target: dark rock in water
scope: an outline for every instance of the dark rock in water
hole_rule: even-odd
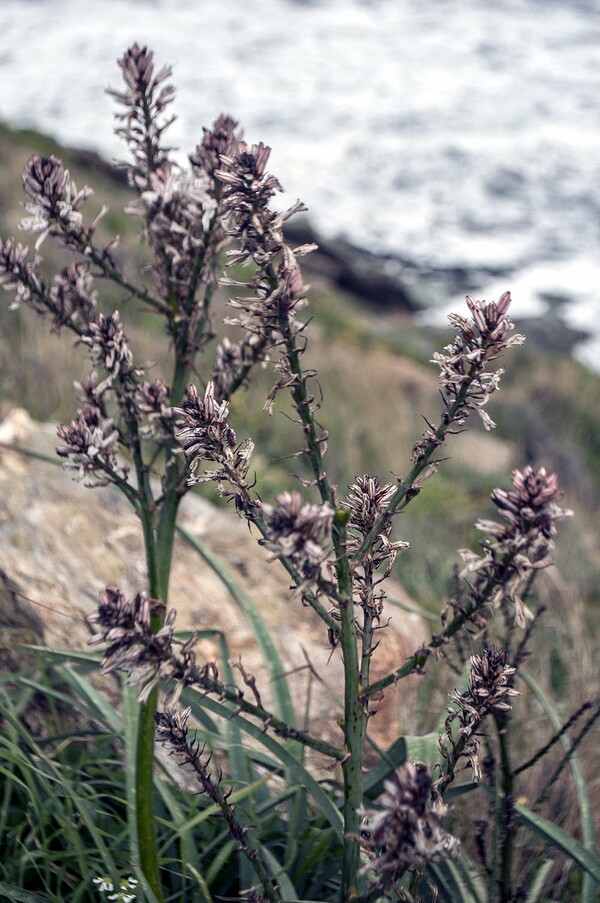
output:
[[[94,151],[88,149],[67,147],[70,157],[74,163],[82,167],[98,172],[122,186],[128,184],[126,165],[116,166]]]
[[[306,273],[323,276],[345,291],[354,294],[363,302],[382,312],[415,312],[435,306],[450,294],[474,293],[491,278],[506,275],[507,271],[501,268],[486,268],[454,266],[443,267],[389,255],[379,254],[357,247],[343,239],[326,239],[316,232],[307,218],[299,216],[285,225],[286,239],[294,245],[316,243],[319,249],[304,258],[302,265]]]
[[[547,352],[567,355],[572,353],[576,346],[590,337],[588,332],[571,327],[559,316],[551,312],[543,316],[524,319],[519,318],[517,325],[518,331],[522,331],[526,335],[529,342]]]
[[[303,259],[303,268],[306,272],[326,277],[342,289],[359,297],[365,302],[383,310],[395,310],[416,311],[419,307],[407,286],[397,277],[385,272],[386,262],[385,258],[356,247],[342,239],[328,240],[318,235],[306,219],[297,219],[286,224],[285,231],[287,240],[296,245],[307,243],[316,243],[319,249]]]

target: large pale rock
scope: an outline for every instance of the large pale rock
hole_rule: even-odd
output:
[[[99,592],[110,584],[129,594],[146,588],[143,547],[138,521],[125,499],[113,488],[89,489],[73,480],[68,471],[17,450],[18,444],[39,453],[52,454],[56,440],[54,426],[34,424],[23,411],[12,410],[0,425],[0,625],[3,638],[0,648],[4,668],[16,665],[15,642],[35,640],[54,649],[83,648],[90,634],[83,618],[96,608]],[[290,678],[299,718],[303,717],[307,697],[314,731],[338,744],[342,736],[336,722],[342,710],[343,680],[341,653],[329,646],[326,629],[311,609],[303,607],[298,595],[290,591],[287,576],[278,562],[270,562],[245,523],[231,511],[219,509],[195,493],[187,495],[181,509],[181,524],[218,556],[257,606],[273,637]],[[232,658],[254,675],[264,701],[270,700],[269,679],[250,626],[218,576],[187,543],[176,538],[169,605],[177,609],[177,629],[217,629],[226,633]],[[390,625],[378,633],[380,644],[373,657],[373,678],[394,669],[427,638],[418,616],[389,607]],[[418,678],[411,678],[388,691],[369,727],[378,743],[389,744],[402,732],[410,732],[415,724],[414,705]],[[203,640],[198,653],[208,659],[217,659],[217,647]],[[392,595],[401,599],[401,589],[394,585]]]

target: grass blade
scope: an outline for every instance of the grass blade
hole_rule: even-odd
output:
[[[440,889],[442,896],[450,903],[481,903],[483,898],[476,891],[475,887],[466,870],[459,870],[454,862],[448,860],[438,863],[430,863],[427,867],[427,872],[431,874],[436,886]]]
[[[72,663],[79,664],[81,671],[98,672],[102,658],[102,654],[95,651],[82,651],[70,650],[64,651],[52,649],[48,647],[29,645],[22,645],[18,647],[31,653],[38,655],[45,665],[53,663],[55,664]]]
[[[211,899],[209,894],[207,898],[205,883],[200,870],[198,851],[191,832],[184,830],[177,830],[177,826],[183,826],[185,821],[185,814],[167,782],[159,779],[155,781],[157,789],[171,817],[173,834],[177,834],[179,843],[179,863],[183,876],[186,872],[194,876],[204,900]]]
[[[216,573],[252,627],[257,643],[260,649],[272,683],[276,712],[279,718],[296,727],[296,718],[288,683],[284,676],[285,670],[277,649],[260,613],[251,599],[223,562],[201,542],[184,529],[178,525],[177,530],[184,539]]]
[[[245,752],[242,741],[242,736],[235,718],[225,721],[225,733],[227,741],[227,749],[231,772],[231,779],[234,786],[242,790],[252,784],[255,776],[253,767]],[[237,807],[236,812],[237,818],[243,830],[249,833],[253,833],[254,815],[256,798],[253,793],[246,799],[245,804]],[[229,648],[225,634],[218,632],[222,675],[226,684],[234,687],[235,681],[230,662]],[[241,851],[238,855],[238,863],[240,882],[240,887],[244,888],[253,885],[257,877],[246,856]]]
[[[526,899],[524,903],[537,903],[549,873],[554,863],[552,859],[547,859],[540,865],[535,878],[532,883]]]
[[[5,896],[6,901],[14,901],[14,903],[49,903],[47,898],[32,892],[26,891],[0,881],[0,894]]]
[[[123,735],[125,751],[124,759],[127,815],[129,848],[133,866],[136,870],[136,875],[139,879],[141,872],[139,868],[140,856],[138,841],[136,814],[136,772],[139,708],[136,690],[123,681],[122,691],[123,705]]]
[[[596,846],[595,828],[588,790],[578,754],[573,754],[569,762],[573,777],[580,809],[583,846],[589,853],[594,853]],[[561,718],[556,708],[535,679],[528,672],[520,671],[520,675],[532,692],[548,716],[555,731],[559,731],[562,726]],[[593,903],[597,899],[594,884],[589,874],[585,874],[582,889],[581,903]],[[568,735],[564,734],[559,738],[566,753],[571,751],[572,743]]]
[[[47,833],[55,830],[49,822],[49,810],[52,810],[53,824],[61,824],[62,841],[70,856],[72,870],[77,869],[80,875],[87,875],[92,865],[80,840],[81,827],[85,830],[91,839],[97,866],[101,862],[103,871],[114,879],[118,874],[118,868],[112,852],[105,842],[105,832],[97,827],[92,812],[97,801],[95,793],[82,792],[84,786],[78,786],[65,772],[61,763],[48,756],[7,704],[2,709],[6,739],[7,751],[19,756],[18,765],[29,796],[30,811],[33,815],[30,824],[38,839],[37,850],[44,851]],[[57,873],[58,862],[54,861],[54,866]],[[61,856],[61,864],[65,859]]]
[[[298,894],[290,878],[276,858],[267,847],[261,845],[260,853],[266,862],[272,875],[280,885],[282,896],[284,901],[297,900]]]
[[[600,858],[597,853],[588,850],[560,827],[537,813],[518,803],[514,803],[514,808],[519,822],[540,836],[552,846],[561,850],[582,868],[596,883],[600,884]]]
[[[122,729],[122,718],[103,693],[98,690],[75,669],[71,665],[65,664],[60,669],[60,673],[71,686],[79,699],[84,699],[88,706],[88,713],[90,717],[104,724],[116,733],[120,733]]]
[[[395,769],[407,761],[421,761],[431,764],[435,763],[440,759],[439,744],[439,733],[435,731],[425,735],[416,737],[409,736],[401,737],[387,750],[382,753],[382,758],[371,768],[364,781],[364,794],[368,799],[373,800],[383,792],[384,781],[388,779]]]
[[[293,775],[295,780],[299,785],[303,785],[312,796],[340,840],[343,840],[343,823],[341,813],[320,785],[307,770],[293,756],[283,745],[263,731],[262,727],[255,725],[238,714],[234,716],[239,726],[240,730],[250,735],[269,750]],[[204,695],[191,688],[187,688],[182,695],[182,700],[191,707],[193,712],[206,708],[210,711],[226,719],[232,718],[233,707]]]

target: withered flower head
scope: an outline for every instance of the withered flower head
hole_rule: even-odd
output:
[[[182,415],[176,436],[187,458],[191,473],[191,482],[215,481],[221,493],[226,496],[235,497],[241,511],[247,507],[248,489],[246,479],[254,446],[250,439],[236,445],[236,435],[229,423],[229,406],[227,401],[216,402],[214,383],[208,382],[203,399],[193,385],[188,387],[187,396],[181,407],[173,408],[174,413]],[[212,462],[220,465],[215,471],[199,471],[204,462]]]
[[[433,785],[430,768],[422,763],[412,763],[406,762],[397,769],[391,779],[384,782],[385,792],[377,801],[377,808],[364,810],[363,834],[367,850],[371,853],[372,860],[362,868],[363,873],[375,872],[376,884],[383,889],[390,887],[407,866],[422,866],[459,855],[460,842],[445,830],[442,819],[447,810],[443,803],[433,793]]]
[[[171,75],[171,69],[168,65],[164,67],[154,76],[154,69],[153,52],[145,46],[141,46],[135,43],[124,54],[118,62],[126,85],[130,92],[129,101],[139,101],[146,95],[152,96],[157,87]],[[169,95],[173,92],[172,87],[169,91]]]
[[[241,141],[235,158],[227,158],[225,163],[232,168],[232,173],[217,173],[218,177],[227,184],[240,189],[256,189],[265,175],[266,167],[272,149],[261,142],[250,147],[245,141]],[[273,180],[272,186],[279,184]]]
[[[499,488],[494,490],[490,496],[506,523],[501,533],[495,535],[506,537],[517,532],[528,534],[532,531],[539,531],[544,538],[549,539],[556,534],[556,521],[568,516],[568,512],[558,507],[556,503],[564,494],[558,487],[558,478],[556,474],[548,474],[543,467],[536,471],[530,466],[526,466],[523,471],[514,470],[512,476],[513,490],[506,491]]]
[[[466,300],[473,318],[469,320],[457,314],[449,314],[450,321],[457,330],[457,335],[453,343],[445,348],[443,353],[434,354],[433,362],[439,366],[441,390],[448,410],[452,410],[451,419],[458,424],[463,423],[470,410],[477,410],[487,430],[496,426],[483,408],[491,394],[498,389],[502,370],[490,371],[486,368],[506,349],[525,341],[522,335],[508,336],[514,326],[507,313],[511,300],[510,292],[505,292],[497,302],[476,301],[469,295]]]
[[[163,626],[154,633],[152,629],[152,618],[164,610],[163,603],[150,598],[144,593],[138,593],[130,601],[118,588],[108,587],[101,593],[98,610],[86,618],[87,622],[100,628],[99,632],[89,641],[90,645],[108,643],[102,662],[102,670],[105,675],[116,670],[128,673],[128,683],[135,685],[145,685],[142,699],[159,680],[169,678],[175,671],[173,651],[173,628],[176,612],[171,609]]]
[[[188,724],[191,713],[191,707],[184,709],[169,709],[155,714],[155,721],[156,729],[155,734],[157,741],[165,745],[167,749],[178,752],[185,751],[187,746]]]
[[[145,438],[160,443],[174,439],[174,421],[175,415],[170,403],[170,388],[164,380],[157,379],[151,382],[145,381],[136,387],[134,397],[135,406],[138,412],[146,417],[148,422],[140,427],[140,434]]]
[[[159,417],[167,417],[171,415],[170,400],[170,389],[166,382],[160,378],[152,382],[145,381],[137,387],[136,392],[138,409],[152,418]]]
[[[189,385],[186,398],[180,407],[173,410],[182,416],[181,425],[176,434],[188,460],[191,469],[193,473],[203,460],[219,462],[228,457],[236,444],[236,434],[229,424],[229,405],[226,401],[219,403],[214,400],[214,384],[208,382],[203,399],[199,396],[196,387]]]
[[[511,707],[510,698],[520,694],[511,686],[516,669],[510,666],[507,652],[493,647],[485,647],[480,655],[472,655],[468,687],[464,694],[455,689],[449,696],[455,707],[449,710],[449,715],[445,723],[446,732],[440,737],[440,748],[445,758],[452,762],[452,773],[460,757],[468,757],[473,773],[473,779],[478,782],[481,778],[481,771],[478,758],[479,740],[477,733],[484,717],[493,711],[508,711]],[[459,725],[458,737],[454,736],[452,726],[456,720]]]
[[[480,655],[472,654],[468,689],[463,695],[455,691],[451,694],[451,699],[457,703],[467,713],[480,712],[487,712],[493,709],[510,709],[509,697],[520,694],[511,687],[511,680],[516,672],[515,668],[509,665],[507,651],[491,646],[485,648]]]
[[[354,573],[360,604],[373,615],[377,616],[381,614],[385,594],[383,590],[375,590],[375,586],[383,581],[391,571],[398,552],[409,547],[409,543],[400,540],[393,542],[389,539],[393,525],[391,517],[384,524],[378,535],[374,539],[368,551],[362,558]],[[392,484],[381,485],[377,477],[365,474],[350,485],[346,504],[350,513],[347,544],[348,551],[351,556],[358,552],[379,516],[383,513],[397,488]],[[373,581],[373,573],[383,565],[385,569],[377,581]]]
[[[123,124],[115,131],[128,143],[134,159],[133,165],[129,167],[129,182],[139,189],[147,187],[149,174],[165,167],[168,163],[169,148],[162,146],[162,135],[172,122],[172,118],[163,118],[163,114],[175,96],[173,84],[164,84],[171,75],[171,67],[165,66],[155,73],[153,54],[147,47],[135,44],[128,49],[118,62],[125,84],[125,92],[111,89],[107,91],[126,109],[115,117]]]
[[[99,407],[89,402],[77,411],[77,416],[67,425],[62,423],[57,429],[57,436],[66,444],[56,449],[58,455],[69,460],[66,466],[77,470],[77,479],[87,479],[87,485],[100,486],[109,484],[115,477],[125,478],[129,469],[124,465],[119,466],[117,459],[118,433],[114,426],[112,419],[104,417]]]
[[[556,522],[571,515],[572,511],[558,507],[557,502],[562,496],[556,474],[547,474],[545,467],[536,471],[529,465],[522,471],[514,470],[512,476],[513,490],[495,489],[490,496],[504,522],[481,520],[474,525],[491,537],[481,542],[485,554],[481,556],[470,550],[459,550],[467,566],[461,575],[477,574],[476,588],[488,582],[495,588],[490,601],[497,608],[505,601],[513,606],[517,625],[523,627],[533,615],[520,596],[522,588],[526,586],[534,571],[550,565],[549,553],[553,547],[552,537],[556,534]]]
[[[300,571],[306,579],[313,579],[318,576],[321,566],[328,552],[333,512],[329,506],[324,504],[319,505],[306,502],[298,492],[284,492],[277,497],[275,506],[264,505],[263,509],[268,519],[268,539],[264,544],[276,558],[288,558]]]
[[[83,327],[87,326],[96,314],[96,292],[93,287],[93,278],[86,266],[80,263],[71,263],[58,275],[54,277],[54,284],[51,291],[51,297],[55,305],[56,312],[55,317],[58,326],[68,323],[75,323]]]
[[[277,178],[265,172],[270,153],[270,148],[261,143],[250,146],[242,140],[239,144],[238,153],[233,157],[225,155],[221,157],[221,167],[214,174],[223,184],[223,197],[224,207],[230,214],[233,222],[231,232],[242,239],[244,249],[241,253],[246,261],[254,260],[260,267],[264,262],[264,254],[269,252],[265,245],[264,238],[270,239],[270,225],[281,219],[267,208],[275,193],[283,191]],[[236,262],[242,258],[238,254]]]
[[[391,484],[380,485],[379,478],[366,475],[356,478],[355,483],[349,486],[347,505],[350,511],[350,518],[349,525],[363,537],[368,534],[376,519],[383,511],[394,493],[396,487]]]
[[[217,170],[223,166],[222,157],[236,157],[241,136],[237,131],[238,123],[231,117],[221,114],[215,121],[211,129],[203,129],[204,134],[201,144],[197,145],[194,153],[190,157],[190,161],[193,167],[198,169],[212,177]]]
[[[95,406],[101,406],[103,396],[106,391],[106,387],[100,386],[100,381],[97,372],[94,371],[84,376],[81,381],[75,381],[74,386],[77,391],[78,395],[82,402]]]
[[[233,383],[241,372],[244,361],[243,354],[245,347],[244,340],[233,342],[226,336],[217,346],[213,368],[212,381],[214,385],[215,397],[219,400],[227,398],[230,393]]]
[[[41,259],[37,255],[30,263],[27,259],[29,254],[29,248],[16,242],[13,236],[5,241],[0,240],[0,283],[6,291],[15,292],[15,298],[11,305],[12,310],[16,308],[22,303],[29,304],[39,313],[46,311],[44,306],[39,299],[43,294],[43,285],[36,271]]]
[[[111,379],[124,378],[131,374],[132,356],[118,311],[106,316],[102,313],[98,313],[96,320],[89,323],[87,335],[82,338],[83,342],[91,348],[91,355],[94,366],[103,367]]]
[[[61,160],[54,155],[45,158],[35,154],[28,159],[22,178],[24,191],[30,198],[50,212],[63,198],[69,179],[69,172],[65,168]]]
[[[48,234],[60,235],[80,232],[82,228],[82,216],[79,208],[94,192],[88,187],[78,190],[67,169],[59,158],[53,155],[45,158],[35,154],[28,159],[22,179],[25,193],[31,198],[31,203],[25,205],[31,215],[21,220],[21,229],[40,234],[36,244],[37,249]]]
[[[348,549],[350,553],[356,552],[360,547],[364,538],[368,535],[376,520],[385,510],[397,487],[392,484],[381,485],[377,477],[366,475],[356,478],[354,483],[350,485],[346,504],[350,512]],[[388,560],[400,550],[408,548],[409,544],[401,541],[390,543],[389,538],[392,528],[392,523],[391,519],[386,522],[372,551],[373,563],[377,566],[384,560]]]

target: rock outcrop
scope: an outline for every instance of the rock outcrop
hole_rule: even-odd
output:
[[[35,642],[57,649],[82,649],[90,636],[84,618],[96,608],[99,592],[108,585],[117,586],[128,595],[145,588],[144,554],[138,521],[123,497],[113,488],[89,489],[74,481],[66,470],[17,449],[20,445],[38,454],[54,454],[55,427],[33,423],[23,411],[12,410],[0,426],[0,636],[0,667],[13,668],[18,664],[17,642]],[[223,562],[259,609],[289,673],[299,718],[303,716],[306,698],[310,698],[310,716],[319,733],[339,743],[341,736],[335,720],[340,716],[343,691],[341,652],[330,648],[324,626],[290,589],[286,574],[277,562],[270,562],[245,523],[229,510],[219,509],[195,493],[189,493],[182,506],[181,524]],[[179,538],[176,542],[169,603],[177,610],[177,630],[216,628],[226,633],[232,658],[254,675],[264,701],[270,698],[267,672],[255,642],[252,629],[220,578],[189,545]],[[396,667],[427,638],[420,617],[390,606],[390,625],[380,632],[380,644],[372,660],[375,678]],[[388,691],[369,727],[379,743],[390,744],[400,731],[409,733],[415,722],[414,705],[418,678],[412,678]],[[199,652],[208,659],[217,659],[218,649],[203,639]],[[394,586],[392,595],[401,599],[401,588]]]

